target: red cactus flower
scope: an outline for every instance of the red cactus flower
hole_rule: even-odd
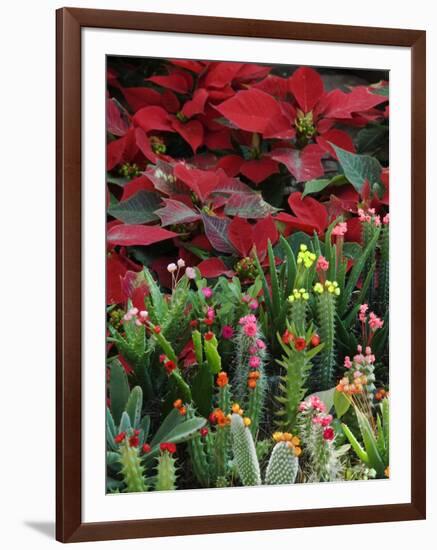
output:
[[[204,337],[206,341],[210,341],[214,336],[214,333],[210,331],[206,333]]]
[[[315,347],[319,345],[321,340],[319,335],[316,333],[314,333],[311,338],[311,344],[314,348]]]
[[[132,447],[138,447],[139,445],[139,438],[137,434],[133,434],[129,439],[129,445]]]
[[[209,432],[208,428],[204,427],[199,430],[199,433],[201,437],[205,437],[207,436]]]
[[[149,444],[145,443],[144,443],[142,447],[142,449],[143,453],[147,454],[148,453],[151,451],[151,446]]]
[[[160,444],[160,450],[163,452],[167,451],[168,452],[173,455],[176,451],[176,445],[173,443],[166,442]]]
[[[323,436],[324,440],[328,441],[332,441],[334,439],[335,435],[334,429],[330,427],[326,427],[323,432]]]
[[[304,338],[299,338],[301,337],[294,339],[294,346],[297,352],[298,350],[299,352],[304,350],[306,346],[306,342]]]
[[[119,444],[120,443],[124,440],[126,436],[126,432],[121,432],[115,436],[114,439],[115,443]]]
[[[176,369],[176,365],[174,361],[170,360],[164,364],[164,367],[167,373],[170,374]]]

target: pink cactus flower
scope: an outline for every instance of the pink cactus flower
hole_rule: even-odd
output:
[[[257,368],[260,366],[261,362],[260,358],[259,357],[254,355],[255,356],[251,356],[249,360],[249,366],[252,368]]]
[[[255,323],[251,322],[248,322],[244,325],[244,329],[243,329],[246,336],[251,337],[252,337],[256,336],[257,332],[257,327]]]
[[[256,344],[258,348],[258,349],[262,350],[266,349],[266,345],[264,341],[260,339],[257,339]]]

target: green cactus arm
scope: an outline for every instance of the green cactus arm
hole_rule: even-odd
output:
[[[138,447],[131,447],[127,441],[125,441],[120,445],[119,454],[119,461],[121,464],[121,473],[126,487],[125,492],[143,492],[149,490],[144,479],[144,469],[141,463]]]
[[[188,449],[192,464],[193,472],[199,483],[204,487],[210,487],[209,466],[208,456],[206,450],[206,446],[203,439],[200,435],[197,435],[188,442]]]
[[[164,451],[158,456],[157,471],[155,483],[155,490],[160,491],[167,491],[176,489],[176,478],[177,480],[176,471],[175,460],[168,451]]]
[[[269,485],[290,484],[294,483],[297,475],[299,462],[297,457],[294,453],[293,446],[284,441],[281,441],[276,444],[273,449],[267,466],[265,477],[265,484]]]
[[[317,365],[317,375],[319,386],[318,390],[325,390],[332,387],[334,381],[335,357],[335,326],[336,298],[334,294],[325,291],[317,297],[317,308],[319,327],[319,333],[321,340],[325,345],[318,358]]]
[[[260,469],[256,453],[256,449],[251,432],[244,424],[243,420],[239,414],[232,414],[231,421],[232,447],[236,466],[240,480],[244,486],[252,486],[261,484],[261,480]]]
[[[202,337],[201,333],[197,330],[195,330],[192,334],[192,339],[197,363],[200,367],[203,363],[203,354]]]
[[[255,388],[248,388],[248,394],[246,412],[251,421],[249,428],[255,440],[256,439],[261,419],[263,414],[266,395],[266,377],[263,369],[261,366],[258,370],[260,376],[256,382]]]

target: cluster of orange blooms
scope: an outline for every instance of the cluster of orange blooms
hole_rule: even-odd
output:
[[[212,423],[216,424],[221,427],[222,427],[226,426],[230,424],[230,415],[225,415],[225,414],[220,408],[216,408],[211,414],[209,418],[211,422]]]
[[[229,382],[229,380],[228,376],[226,372],[222,371],[217,375],[216,382],[217,386],[222,387],[226,386]]]
[[[258,380],[260,376],[260,372],[255,370],[252,370],[248,375],[248,379],[247,384],[248,388],[253,389],[255,389],[257,384],[257,380]]]
[[[187,411],[185,405],[184,407],[181,399],[178,399],[174,401],[173,406],[174,408],[178,409],[179,413],[183,416],[185,416]]]
[[[302,452],[300,445],[300,438],[296,436],[293,436],[293,434],[288,432],[275,432],[272,437],[276,443],[281,442],[286,442],[289,447],[293,450],[295,456],[300,456]]]
[[[377,401],[381,401],[383,399],[387,397],[389,397],[389,392],[382,388],[381,388],[377,390],[375,394],[375,398]]]
[[[336,387],[336,391],[342,392],[346,394],[351,395],[363,393],[364,385],[368,384],[367,383],[367,377],[361,373],[359,376],[354,377],[352,382],[346,376],[341,379]]]

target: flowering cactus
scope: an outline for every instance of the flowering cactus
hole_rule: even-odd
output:
[[[299,465],[298,457],[301,453],[300,442],[299,438],[289,433],[276,432],[273,437],[276,442],[271,454],[267,467],[265,477],[265,484],[269,485],[290,484],[295,483]]]
[[[119,445],[119,461],[121,464],[121,471],[125,485],[126,492],[140,492],[147,491],[148,488],[144,479],[144,468],[141,463],[138,446],[139,442],[137,430],[130,435],[130,437],[124,432],[119,433],[115,438],[115,442]]]
[[[176,490],[176,474],[175,459],[171,456],[176,450],[176,446],[172,443],[162,443],[160,446],[161,453],[157,458],[156,479],[155,484],[155,490]]]
[[[236,339],[236,365],[234,378],[235,382],[235,396],[237,400],[243,403],[247,410],[249,418],[251,419],[251,432],[256,435],[262,416],[265,399],[266,385],[266,381],[264,373],[264,363],[266,359],[266,345],[263,339],[262,333],[255,315],[250,314],[241,318]]]
[[[309,482],[322,481],[333,481],[340,478],[344,470],[344,466],[341,459],[342,455],[348,450],[347,446],[337,449],[334,444],[335,440],[335,432],[331,425],[334,417],[327,413],[325,404],[317,396],[313,395],[301,403],[299,407],[298,424],[298,430],[303,442],[303,457],[305,460],[305,474]]]
[[[236,468],[240,479],[243,485],[248,486],[261,485],[261,475],[254,442],[252,435],[247,424],[238,412],[231,415],[231,421],[232,446]]]

